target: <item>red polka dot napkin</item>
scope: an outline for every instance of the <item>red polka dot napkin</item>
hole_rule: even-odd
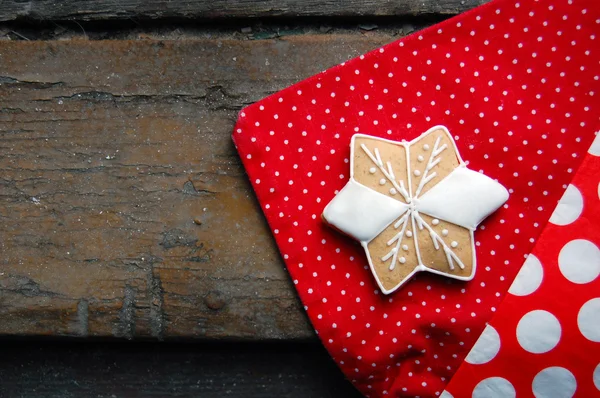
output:
[[[598,96],[600,90],[598,37],[600,15],[595,1],[497,0],[321,73],[243,109],[232,137],[300,297],[320,339],[348,378],[367,396],[439,396],[490,319],[581,162],[600,125]],[[453,281],[443,277],[420,273],[395,293],[385,296],[379,291],[361,245],[324,225],[320,216],[325,206],[348,181],[351,136],[362,133],[399,141],[413,139],[435,125],[445,125],[455,138],[457,148],[468,167],[496,179],[510,191],[508,203],[481,224],[475,234],[478,270],[472,282]]]
[[[527,259],[510,288],[509,293],[471,351],[442,396],[485,398],[537,397],[562,398],[600,396],[600,239],[600,134],[572,182],[568,187],[534,249]]]

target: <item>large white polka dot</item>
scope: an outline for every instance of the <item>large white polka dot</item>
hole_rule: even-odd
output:
[[[555,316],[548,312],[543,310],[534,310],[524,315],[519,322],[517,326],[516,333],[518,341],[522,348],[529,352],[537,354],[547,352],[554,348],[559,342],[561,335],[561,325]]]
[[[598,132],[591,146],[588,151],[591,154],[596,156],[600,156],[600,132]]]
[[[487,325],[483,332],[465,359],[465,361],[471,364],[483,364],[488,362],[496,356],[500,349],[500,337],[496,330],[491,326]]]
[[[501,377],[490,377],[479,382],[476,386],[473,391],[472,398],[512,398],[516,397],[516,393],[514,388],[512,384],[507,380]]]
[[[450,393],[444,390],[440,396],[440,398],[455,398]]]
[[[578,314],[577,321],[580,332],[589,340],[596,342],[600,342],[600,298],[595,298],[586,302],[581,308]]]
[[[593,373],[593,380],[594,384],[599,391],[600,389],[600,362],[596,367]]]
[[[574,283],[581,284],[588,283],[597,278],[600,273],[600,251],[594,243],[584,239],[577,239],[569,242],[561,249],[558,260],[559,267],[562,274],[570,281]]]
[[[562,367],[550,367],[543,370],[536,375],[533,380],[532,387],[533,393],[536,398],[572,398],[577,388],[577,383],[575,378],[571,372]]]
[[[574,186],[570,184],[567,188],[557,206],[551,216],[549,221],[554,224],[561,226],[570,224],[578,219],[583,210],[583,198],[579,190]]]
[[[523,296],[528,295],[535,291],[541,284],[543,277],[543,268],[538,258],[534,254],[529,254],[527,258],[511,286],[509,289],[509,293],[518,296]]]

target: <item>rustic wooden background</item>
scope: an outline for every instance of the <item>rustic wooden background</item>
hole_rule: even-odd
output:
[[[148,0],[104,1],[4,0],[0,2],[0,331],[10,355],[0,355],[0,396],[133,396],[146,396],[153,387],[160,396],[215,396],[231,390],[230,396],[346,396],[354,394],[321,347],[304,315],[229,137],[240,108],[324,69],[486,1],[482,0],[350,0],[186,1]],[[115,346],[97,343],[73,344],[72,340],[204,341],[200,346],[142,343]],[[115,368],[128,370],[120,373],[125,389],[114,390]],[[59,344],[30,340],[40,336],[71,339]],[[249,371],[259,365],[260,377]],[[278,341],[276,348],[264,341]]]

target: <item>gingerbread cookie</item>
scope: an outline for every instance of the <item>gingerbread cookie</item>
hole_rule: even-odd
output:
[[[453,139],[445,126],[435,126],[411,142],[397,142],[361,134],[353,135],[351,142],[351,169],[349,182],[324,209],[322,216],[326,223],[361,242],[366,252],[371,269],[383,293],[388,294],[396,290],[418,271],[426,271],[461,280],[472,280],[476,267],[474,231],[480,222],[497,209],[508,199],[508,192],[501,184],[482,174],[468,169],[459,154]]]

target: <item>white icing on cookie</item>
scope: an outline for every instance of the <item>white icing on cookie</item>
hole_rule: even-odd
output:
[[[410,206],[373,190],[351,179],[348,183],[334,198],[326,207],[323,212],[323,217],[327,222],[348,235],[362,242],[367,242],[376,236],[395,220],[407,211]],[[362,206],[360,211],[356,211],[359,203],[368,205]]]
[[[504,187],[485,175],[471,170],[463,166],[455,169],[446,177],[430,189],[426,194],[419,198],[417,206],[418,211],[457,225],[474,230],[480,222],[497,209],[508,199],[509,193]]]

